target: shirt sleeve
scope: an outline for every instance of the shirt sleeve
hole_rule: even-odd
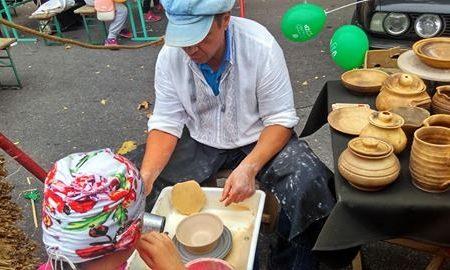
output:
[[[159,130],[173,135],[179,138],[181,137],[184,126],[186,122],[187,116],[186,112],[182,104],[171,79],[169,78],[161,65],[162,64],[160,58],[158,57],[155,70],[155,93],[156,97],[154,111],[148,122],[148,131],[155,130]]]
[[[299,122],[294,105],[293,92],[285,59],[281,48],[274,39],[271,50],[270,48],[267,57],[261,57],[265,60],[262,64],[258,75],[257,94],[259,114],[263,122],[264,126],[279,125],[289,128],[293,128]]]

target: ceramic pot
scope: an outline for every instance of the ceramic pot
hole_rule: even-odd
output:
[[[435,114],[437,115],[433,115],[424,120],[423,125],[427,127],[432,126],[438,126],[443,127],[450,128],[450,115],[444,114]]]
[[[430,109],[431,99],[426,90],[426,86],[422,79],[415,75],[404,73],[397,73],[392,75],[386,80],[384,81],[381,89],[376,101],[376,108],[380,111],[387,111],[397,107],[407,107],[414,106],[421,107],[428,110]]]
[[[400,164],[398,159],[393,153],[393,148],[390,144],[378,139],[372,138],[363,138],[359,137],[351,140],[348,144],[348,148],[342,152],[339,158],[338,165],[338,169],[341,175],[353,186],[361,190],[368,191],[376,191],[381,189],[393,182],[398,177],[400,170]]]
[[[412,141],[413,136],[415,131],[423,125],[423,121],[427,118],[430,117],[430,113],[426,110],[422,108],[418,107],[398,107],[389,111],[401,116],[405,121],[402,128],[406,135],[409,141],[413,142]]]
[[[410,163],[410,168],[413,184],[417,187],[428,192],[443,192],[449,189],[450,181],[450,128],[432,126],[430,127],[423,127],[417,130],[414,135],[414,139],[411,150]]]
[[[404,150],[407,144],[407,138],[405,133],[401,128],[404,123],[404,119],[400,116],[390,112],[385,111],[381,112],[373,112],[369,117],[369,124],[365,127],[363,129],[360,134],[360,137],[371,137],[380,139],[391,144],[394,149],[394,153],[398,154],[399,153]]]
[[[446,86],[441,86],[436,88],[437,91],[432,100],[432,110],[433,114],[450,114],[450,85],[444,85]]]

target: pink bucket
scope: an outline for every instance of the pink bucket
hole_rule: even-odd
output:
[[[190,262],[185,265],[188,270],[233,270],[233,267],[225,261],[219,259],[209,258],[202,258]]]

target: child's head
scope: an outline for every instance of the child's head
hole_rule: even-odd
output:
[[[100,258],[106,258],[111,269],[124,263],[128,257],[133,252],[135,241],[139,239],[145,204],[144,186],[138,171],[132,163],[123,157],[113,153],[108,149],[93,152],[72,154],[56,162],[46,179],[45,184],[42,218],[43,238],[50,261],[63,261],[85,266],[103,263]]]

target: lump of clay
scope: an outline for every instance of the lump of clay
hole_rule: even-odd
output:
[[[205,205],[206,201],[206,197],[199,184],[195,180],[185,182],[176,184],[172,189],[171,198],[172,205],[176,210],[182,214],[186,215],[190,215],[194,213],[198,213]]]

